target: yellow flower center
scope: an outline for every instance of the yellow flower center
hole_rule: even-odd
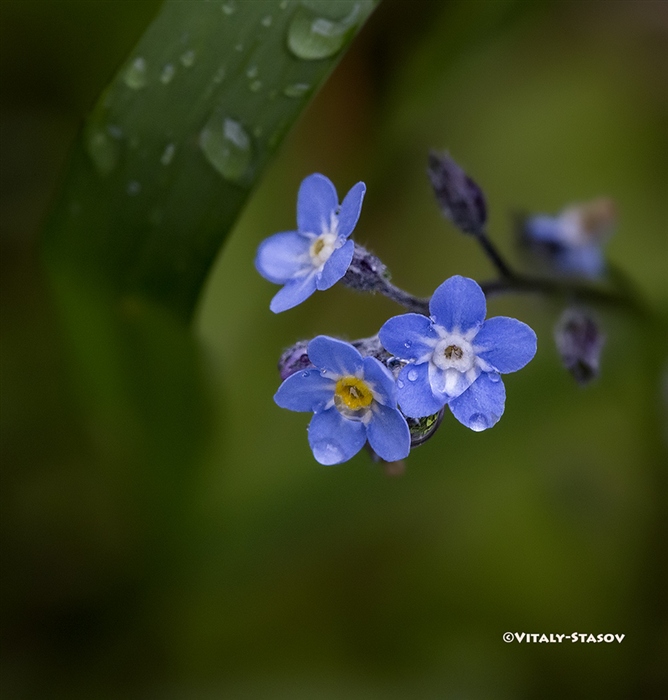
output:
[[[345,376],[337,381],[334,393],[334,401],[335,405],[344,415],[350,411],[357,411],[367,408],[373,400],[373,395],[367,384],[363,381],[353,376]]]

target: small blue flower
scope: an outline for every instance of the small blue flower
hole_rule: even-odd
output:
[[[429,305],[431,317],[410,313],[389,319],[380,330],[379,337],[384,347],[395,356],[408,362],[401,371],[397,380],[399,406],[405,415],[416,418],[434,414],[447,403],[457,419],[472,430],[479,431],[492,427],[504,413],[505,387],[499,374],[518,371],[532,359],[536,351],[536,335],[530,327],[518,320],[506,317],[497,317],[486,320],[486,301],[483,291],[474,280],[455,275],[436,288]]]
[[[602,249],[603,244],[611,234],[616,222],[616,214],[614,204],[609,198],[600,198],[587,203],[567,207],[558,216],[538,215],[529,217],[522,222],[521,236],[524,244],[537,258],[541,259],[556,271],[566,275],[573,275],[594,278],[601,276],[605,268],[605,261]]]
[[[295,373],[283,382],[273,398],[278,405],[289,410],[315,413],[308,428],[308,439],[315,458],[320,464],[331,465],[347,461],[360,451],[368,439],[372,448],[382,459],[391,462],[405,458],[410,450],[410,434],[407,422],[397,407],[396,384],[391,372],[375,358],[362,356],[351,344],[325,336],[318,336],[308,344],[308,357],[316,368]]]
[[[316,290],[327,290],[344,276],[353,257],[354,243],[348,240],[358,221],[366,188],[363,182],[356,183],[348,193],[340,206],[336,190],[330,179],[317,173],[304,178],[299,189],[297,205],[297,231],[280,232],[263,241],[258,250],[255,261],[256,270],[269,281],[285,286],[272,298],[270,309],[276,313],[292,308],[305,300]]]

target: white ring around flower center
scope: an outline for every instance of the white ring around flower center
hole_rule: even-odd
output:
[[[472,347],[471,343],[462,336],[458,334],[451,334],[440,340],[436,345],[433,352],[431,360],[439,369],[443,370],[454,369],[463,373],[468,371],[474,366],[476,357]]]
[[[312,264],[315,268],[321,267],[330,257],[336,248],[337,234],[329,232],[325,232],[316,238],[311,245],[309,251]]]

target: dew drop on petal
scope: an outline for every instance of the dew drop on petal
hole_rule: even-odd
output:
[[[487,375],[490,382],[496,383],[500,381],[500,375],[494,372],[491,372]]]
[[[332,465],[341,462],[344,458],[344,453],[340,446],[328,440],[322,440],[314,443],[312,446],[313,453],[317,461],[325,465]]]
[[[305,377],[309,377],[309,373],[308,371],[304,371],[303,373],[302,371],[302,377],[307,378]]]
[[[397,385],[399,389],[403,389],[404,387],[404,382],[402,380],[398,380],[397,383]]]
[[[416,381],[418,377],[418,373],[415,369],[411,369],[407,374],[407,376],[408,380],[412,382]]]
[[[477,432],[483,431],[488,428],[490,424],[486,416],[481,413],[473,413],[469,418],[469,422],[468,424],[469,428]]]
[[[137,90],[146,86],[147,82],[147,65],[145,59],[142,57],[136,57],[125,71],[123,79],[125,84],[132,89]]]
[[[412,341],[408,340],[406,342],[405,340],[404,346],[407,350],[408,349],[412,346]]]
[[[205,125],[200,133],[199,145],[210,164],[227,180],[233,182],[238,182],[242,180],[249,170],[253,154],[251,139],[242,124],[235,120],[228,118],[222,118],[216,113]]]

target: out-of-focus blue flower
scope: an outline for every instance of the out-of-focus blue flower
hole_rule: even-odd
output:
[[[316,173],[305,178],[300,185],[297,203],[297,231],[282,232],[265,239],[259,247],[255,261],[256,270],[269,281],[285,286],[272,298],[270,309],[276,313],[292,308],[305,300],[316,290],[328,289],[344,276],[353,257],[354,243],[348,240],[359,218],[366,187],[362,181],[353,186],[340,205],[335,187],[329,179],[321,174]]]
[[[612,233],[616,222],[616,213],[614,203],[609,198],[600,198],[587,203],[568,207],[557,216],[537,215],[526,218],[522,223],[520,233],[522,243],[536,256],[560,273],[595,278],[604,273],[605,263],[602,246]]]
[[[278,405],[289,410],[315,413],[308,428],[308,439],[315,458],[320,464],[331,465],[347,461],[359,452],[368,440],[375,453],[390,463],[405,458],[410,450],[410,434],[407,422],[397,407],[396,383],[390,371],[373,357],[364,357],[350,344],[325,336],[318,336],[308,344],[308,356],[316,369],[309,369],[292,374],[282,383],[274,397]]]
[[[505,402],[505,388],[500,374],[518,371],[532,359],[536,351],[536,335],[530,327],[518,320],[506,317],[496,317],[486,320],[486,301],[483,291],[474,280],[455,275],[436,288],[429,305],[431,317],[410,313],[389,319],[380,330],[379,337],[384,347],[394,355],[409,362],[401,371],[397,380],[399,406],[404,414],[411,417],[421,417],[435,414],[446,402],[458,421],[476,431],[484,430],[494,425],[503,414]]]

